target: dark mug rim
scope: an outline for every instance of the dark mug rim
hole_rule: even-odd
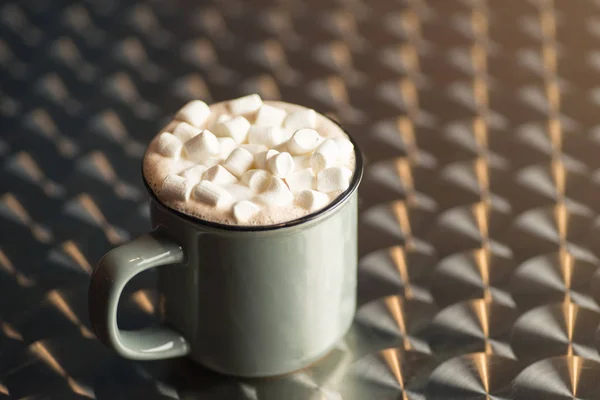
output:
[[[355,167],[353,176],[349,187],[325,207],[317,211],[296,219],[276,224],[266,225],[237,225],[225,224],[201,219],[181,212],[161,202],[147,182],[143,172],[143,157],[142,160],[142,179],[145,187],[151,198],[161,206],[188,222],[213,229],[241,232],[260,232],[277,230],[301,225],[312,221],[332,212],[346,202],[346,201],[357,189],[362,179],[363,174],[364,162],[362,153],[355,140],[340,123],[329,117],[321,114],[337,125],[347,136],[354,146],[355,160]]]

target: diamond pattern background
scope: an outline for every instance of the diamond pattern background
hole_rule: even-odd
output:
[[[319,0],[105,1],[7,1],[0,3],[0,389],[0,399],[334,399],[599,399],[600,394],[597,328],[600,322],[600,286],[597,202],[600,198],[600,126],[596,118],[600,94],[600,1],[515,0]],[[303,371],[269,380],[241,380],[220,376],[184,360],[141,363],[121,359],[98,343],[91,332],[86,308],[87,284],[93,265],[109,249],[149,229],[149,217],[139,169],[145,145],[174,111],[191,98],[218,101],[253,92],[310,106],[341,121],[360,144],[368,162],[361,194],[359,308],[353,329],[329,356]],[[154,321],[153,273],[147,273],[132,281],[121,304],[120,323],[123,328],[136,329]]]

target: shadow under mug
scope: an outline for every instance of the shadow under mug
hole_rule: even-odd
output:
[[[242,226],[218,224],[193,218],[162,205],[145,182],[151,199],[150,206],[153,231],[108,252],[101,260],[92,275],[89,290],[89,307],[91,323],[98,339],[124,357],[141,360],[151,360],[185,356],[220,373],[244,377],[260,377],[284,374],[306,367],[326,355],[345,334],[351,325],[356,307],[358,186],[363,174],[363,160],[354,140],[350,138],[355,146],[356,166],[350,187],[322,210],[293,221],[267,226]],[[158,266],[159,311],[163,324],[136,331],[120,330],[117,325],[117,311],[119,299],[126,284],[139,272]]]

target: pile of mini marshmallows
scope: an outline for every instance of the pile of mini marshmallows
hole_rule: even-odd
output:
[[[232,100],[227,103],[229,113],[220,115],[210,129],[203,129],[212,113],[207,103],[196,100],[185,105],[175,116],[177,123],[168,125],[171,132],[162,132],[156,142],[156,150],[165,157],[187,160],[193,165],[176,174],[165,176],[159,197],[182,201],[193,199],[219,209],[230,209],[238,223],[246,223],[266,207],[284,207],[294,203],[309,211],[319,210],[330,202],[329,194],[344,191],[349,187],[353,172],[349,167],[354,153],[353,145],[346,137],[324,138],[315,129],[318,116],[314,110],[306,109],[289,113],[285,110],[264,103],[259,95],[255,94]],[[247,190],[237,190],[243,185]]]

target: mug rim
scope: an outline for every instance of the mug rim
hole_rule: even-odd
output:
[[[142,180],[147,191],[152,199],[167,210],[188,222],[202,226],[214,229],[236,232],[261,232],[278,230],[292,227],[304,224],[313,221],[333,212],[347,201],[358,188],[363,176],[364,164],[363,154],[358,146],[356,141],[339,122],[326,115],[321,114],[339,127],[347,136],[354,146],[355,162],[354,173],[349,187],[326,206],[319,210],[289,221],[268,225],[239,225],[225,224],[206,220],[191,216],[168,206],[162,202],[156,195],[147,182],[143,172],[143,157],[142,160]]]

